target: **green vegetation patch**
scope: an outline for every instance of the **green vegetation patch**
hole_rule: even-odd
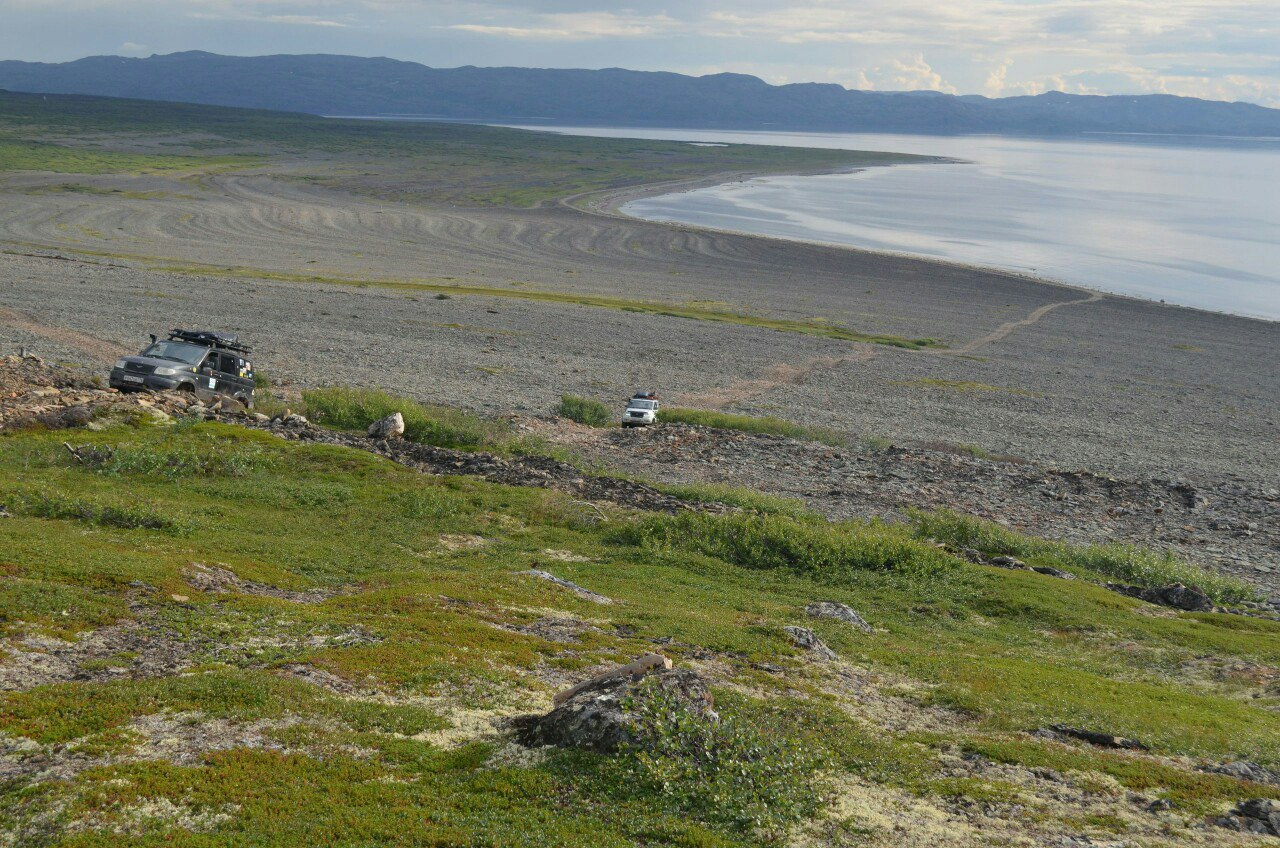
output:
[[[848,440],[845,435],[829,429],[803,426],[770,416],[752,416],[708,410],[668,407],[661,410],[659,418],[665,423],[682,423],[762,434],[783,436],[800,440],[815,441],[834,446],[848,447]]]
[[[1025,389],[1002,387],[974,381],[964,381],[935,378],[918,378],[904,381],[890,381],[892,385],[944,389],[961,392],[979,392],[1006,393],[1032,397],[1043,397],[1039,394]]]
[[[50,489],[21,488],[4,494],[2,503],[11,514],[44,518],[68,519],[96,525],[126,529],[151,529],[180,534],[188,531],[190,526],[183,513],[167,514],[153,507],[120,497],[98,498],[77,496]]]
[[[975,736],[965,741],[962,746],[966,752],[983,756],[998,762],[1022,765],[1031,768],[1049,768],[1062,773],[1100,773],[1115,779],[1120,785],[1134,792],[1148,792],[1172,803],[1180,810],[1198,816],[1219,811],[1226,802],[1238,799],[1251,791],[1249,785],[1222,775],[1194,772],[1173,767],[1154,758],[1121,754],[1095,749],[1021,739]],[[1257,786],[1257,794],[1267,795],[1265,789]]]
[[[691,502],[711,502],[728,504],[756,513],[782,515],[794,518],[812,519],[818,517],[801,499],[764,493],[744,487],[710,483],[667,484],[650,482],[658,490]]]
[[[558,292],[410,280],[364,279],[271,271],[245,267],[221,267],[134,255],[98,253],[85,250],[75,250],[86,255],[100,255],[154,262],[153,270],[204,276],[217,276],[337,285],[372,286],[404,290],[435,292],[452,296],[467,295],[576,305],[638,313],[739,325],[854,342],[879,344],[914,350],[945,347],[941,340],[930,338],[911,338],[882,334],[867,334],[821,320],[782,319],[696,306],[646,301],[568,292]]]
[[[625,707],[635,719],[633,738],[617,758],[570,758],[574,771],[594,765],[596,772],[588,778],[599,782],[601,790],[632,801],[654,800],[674,813],[734,830],[757,833],[770,841],[783,839],[790,828],[819,814],[826,802],[823,772],[830,760],[821,741],[799,735],[795,724],[779,713],[759,708],[746,712],[731,700],[715,720],[693,712],[675,696],[643,683],[640,691]]]
[[[324,388],[305,390],[302,396],[306,414],[317,423],[339,429],[364,431],[371,424],[396,412],[404,417],[406,439],[436,446],[469,450],[494,445],[508,434],[502,425],[465,411],[450,407],[427,406],[377,389]]]
[[[599,401],[566,394],[562,396],[561,401],[554,410],[557,415],[579,423],[595,427],[606,427],[613,423],[613,415],[605,404]]]
[[[840,524],[796,519],[780,515],[736,515],[714,516],[696,513],[683,513],[673,516],[649,516],[630,525],[617,536],[621,540],[655,550],[695,552],[753,569],[782,570],[807,577],[821,584],[852,585],[859,571],[890,571],[919,575],[938,575],[953,570],[958,561],[933,546],[914,538],[902,527],[876,522],[852,522]]]
[[[212,171],[233,170],[261,164],[261,157],[245,156],[199,156],[147,154],[77,147],[34,141],[19,141],[0,138],[0,171],[38,171],[85,174],[108,174],[112,173],[151,174],[207,173]]]
[[[972,548],[988,556],[1011,555],[1039,564],[1086,572],[1143,586],[1161,586],[1179,583],[1198,587],[1220,604],[1256,599],[1256,590],[1239,580],[1203,569],[1181,560],[1168,551],[1156,552],[1140,547],[1115,543],[1100,545],[1074,545],[1031,537],[995,523],[944,510],[932,512],[915,511],[911,516],[917,536],[946,543],[951,546]]]

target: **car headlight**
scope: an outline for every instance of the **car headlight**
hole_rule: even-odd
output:
[[[170,367],[157,367],[153,373],[159,376],[171,376],[177,374],[177,369]]]
[[[117,369],[124,370],[127,364],[126,360],[120,359],[115,363],[114,368]]]

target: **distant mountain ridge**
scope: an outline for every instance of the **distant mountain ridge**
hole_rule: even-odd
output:
[[[697,77],[665,72],[641,72],[614,68],[599,70],[458,67],[444,70],[406,61],[336,55],[285,55],[237,57],[194,51],[144,58],[97,56],[59,64],[0,61],[0,88],[24,92],[86,94],[328,114],[420,116],[454,120],[718,129],[930,133],[989,133],[1055,135],[1105,132],[1280,137],[1280,111],[1246,103],[1231,103],[1165,95],[1071,95],[1058,92],[994,99],[976,95],[953,96],[936,92],[882,92],[851,90],[835,84],[805,83],[774,86],[752,76],[728,73]]]

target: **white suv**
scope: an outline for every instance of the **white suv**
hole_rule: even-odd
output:
[[[655,393],[636,393],[629,401],[621,421],[623,427],[644,426],[656,424],[660,405]]]

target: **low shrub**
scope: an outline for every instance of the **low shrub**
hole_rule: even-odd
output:
[[[821,518],[818,514],[810,510],[801,499],[763,493],[749,488],[709,483],[666,484],[649,482],[661,492],[689,501],[703,503],[716,502],[738,507],[745,510],[761,514],[782,515],[800,519],[807,518]]]
[[[90,524],[128,529],[155,529],[177,534],[187,533],[190,528],[185,520],[157,512],[142,505],[129,503],[105,503],[83,498],[74,497],[58,492],[30,490],[10,493],[1,501],[11,514],[42,518],[78,520]]]
[[[247,476],[252,473],[269,469],[272,464],[272,459],[259,449],[212,444],[210,445],[130,446],[118,448],[100,470],[106,473],[118,473],[151,476],[172,480],[200,476]]]
[[[470,412],[452,408],[426,405],[376,389],[348,388],[325,388],[303,391],[302,396],[306,415],[318,424],[340,429],[363,430],[373,423],[395,412],[401,412],[405,422],[405,439],[441,447],[473,450],[494,445],[505,436],[507,430],[500,424],[488,421]]]
[[[827,803],[820,773],[827,764],[825,754],[811,746],[803,745],[784,728],[762,716],[755,722],[733,712],[723,711],[718,720],[696,714],[675,696],[655,688],[643,698],[630,700],[625,707],[635,716],[634,740],[610,766],[619,773],[617,782],[633,791],[657,795],[681,813],[734,829],[749,829],[770,840],[783,837],[790,826],[815,816]]]
[[[605,427],[612,423],[613,417],[608,407],[600,401],[566,394],[562,396],[561,401],[554,410],[557,415],[579,423],[595,427]]]
[[[987,556],[1009,555],[1067,568],[1078,568],[1141,586],[1158,586],[1181,583],[1198,587],[1220,604],[1254,599],[1257,593],[1245,583],[1229,577],[1210,572],[1178,558],[1168,551],[1158,552],[1135,546],[1113,543],[1101,545],[1076,545],[1030,537],[995,523],[944,510],[930,512],[914,511],[910,513],[912,532],[920,539],[939,541],[954,547],[969,547]]]
[[[820,582],[838,585],[852,583],[858,571],[894,571],[924,576],[944,573],[955,567],[959,561],[934,546],[913,537],[905,528],[874,522],[831,523],[807,521],[779,515],[732,514],[715,516],[689,512],[671,516],[651,516],[640,519],[617,532],[618,540],[655,550],[695,552],[751,569],[789,571]]]
[[[682,423],[761,434],[776,435],[801,440],[814,441],[838,447],[847,447],[848,438],[842,434],[832,430],[804,426],[769,416],[760,417],[714,411],[674,407],[662,409],[658,418],[664,423]]]
[[[289,406],[286,402],[267,389],[257,389],[254,395],[254,410],[269,417],[282,416]]]

